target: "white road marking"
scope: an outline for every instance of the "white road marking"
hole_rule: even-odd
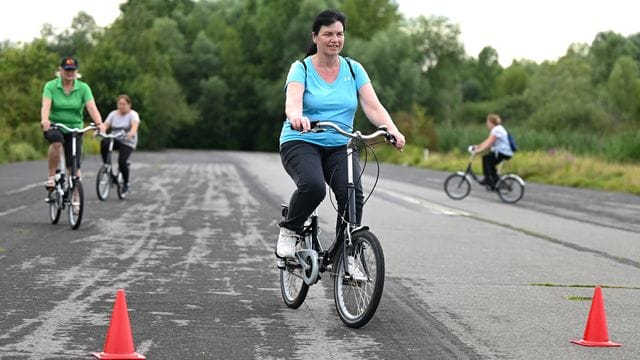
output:
[[[44,182],[40,183],[33,183],[14,190],[12,190],[5,192],[5,195],[11,195],[30,190],[31,189],[36,187],[40,187],[44,188]]]
[[[410,203],[424,207],[441,213],[445,215],[462,216],[470,216],[471,214],[467,212],[446,207],[435,203],[429,202],[425,200],[405,195],[380,188],[377,188],[376,191],[379,191],[387,195],[404,201]]]
[[[10,209],[6,211],[2,212],[0,212],[0,216],[5,216],[23,209],[27,207],[24,205],[22,205],[16,208]]]

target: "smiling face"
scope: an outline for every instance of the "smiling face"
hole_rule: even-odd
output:
[[[66,69],[61,69],[60,72],[62,78],[66,81],[72,81],[76,79],[77,73],[77,69],[72,69],[64,70]]]
[[[321,26],[317,34],[313,33],[313,40],[318,49],[318,53],[329,56],[335,56],[339,54],[344,45],[344,29],[343,25],[339,20],[327,26]]]

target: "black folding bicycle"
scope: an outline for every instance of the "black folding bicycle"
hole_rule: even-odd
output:
[[[57,170],[55,176],[55,186],[49,193],[45,201],[49,206],[49,216],[52,224],[58,224],[62,210],[67,209],[70,228],[77,230],[81,224],[84,207],[84,194],[81,179],[77,175],[77,137],[83,135],[86,131],[98,129],[93,123],[82,129],[72,129],[60,123],[50,125],[54,128],[60,128],[72,134],[71,175],[67,177],[65,163],[62,156]]]
[[[303,231],[296,243],[296,254],[294,259],[281,259],[278,264],[280,271],[280,282],[282,298],[287,306],[294,309],[300,307],[305,300],[309,287],[320,281],[320,273],[329,271],[333,279],[335,305],[340,318],[347,327],[358,328],[368,323],[375,313],[383,292],[385,270],[383,249],[378,239],[368,227],[356,224],[355,187],[353,165],[353,157],[359,143],[363,143],[370,148],[364,141],[381,136],[385,138],[386,142],[395,143],[395,139],[390,135],[384,126],[380,127],[372,134],[364,135],[357,131],[350,133],[343,130],[332,122],[312,122],[312,131],[322,131],[326,129],[332,129],[350,139],[346,147],[346,158],[348,169],[348,201],[345,212],[348,216],[348,220],[341,216],[342,224],[332,245],[326,250],[318,240],[319,228],[317,209],[305,222]],[[286,217],[289,205],[282,205],[282,216]],[[361,276],[354,276],[355,269]]]
[[[99,199],[103,201],[107,199],[111,189],[115,184],[118,196],[121,200],[125,198],[126,194],[123,190],[124,186],[124,178],[119,168],[117,172],[114,171],[114,167],[112,165],[112,153],[115,139],[123,140],[126,135],[126,131],[122,130],[118,130],[109,134],[105,134],[99,133],[98,136],[109,140],[109,146],[107,156],[107,160],[98,171],[96,179],[96,191]]]

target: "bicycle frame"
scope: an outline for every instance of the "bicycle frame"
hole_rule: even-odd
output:
[[[111,165],[112,163],[112,154],[115,141],[117,139],[121,140],[125,138],[126,134],[127,133],[123,130],[119,130],[109,134],[105,134],[99,133],[98,135],[103,138],[105,139],[109,139],[109,146],[107,156],[107,160],[106,164]]]
[[[462,171],[456,172],[459,174],[468,178],[469,176],[478,183],[480,183],[480,180],[473,170],[472,167],[473,161],[476,155],[475,153],[471,153],[469,161],[466,169],[463,173]],[[497,167],[496,170],[499,178],[501,174],[502,165],[503,167],[504,162],[500,162]]]
[[[312,122],[311,131],[322,131],[326,128],[333,128],[336,132],[349,138],[345,147],[347,171],[346,187],[347,197],[346,202],[338,215],[338,222],[334,241],[326,251],[317,237],[319,233],[317,209],[306,219],[300,237],[296,242],[295,259],[286,258],[279,261],[277,266],[280,270],[280,289],[285,304],[290,308],[299,308],[306,298],[309,287],[320,279],[320,272],[330,271],[334,289],[334,300],[338,314],[343,322],[349,327],[358,328],[368,323],[375,313],[382,295],[384,284],[384,254],[379,240],[368,228],[357,223],[356,194],[359,179],[355,167],[357,159],[353,158],[358,149],[360,141],[382,136],[389,142],[393,143],[395,139],[387,132],[385,127],[380,127],[373,134],[363,135],[359,131],[347,132],[332,122]],[[288,205],[282,205],[282,216],[287,219]]]
[[[89,130],[95,130],[96,128],[94,124],[90,124],[90,125],[82,129],[72,129],[63,124],[57,123],[51,125],[55,127],[63,129],[71,133],[72,137],[72,142],[71,165],[71,176],[67,178],[70,180],[68,185],[70,190],[73,190],[74,182],[78,180],[79,178],[77,174],[77,162],[76,158],[77,150],[77,137],[85,132]],[[62,168],[66,169],[66,164],[62,163]]]
[[[332,246],[328,251],[323,251],[322,247],[317,237],[317,210],[312,214],[310,227],[305,227],[304,232],[311,230],[312,234],[313,248],[321,250],[320,256],[323,258],[323,268],[319,271],[324,271],[328,265],[332,263],[339,248],[342,247],[343,264],[345,264],[345,275],[350,276],[348,257],[350,248],[352,244],[352,234],[357,231],[370,229],[366,226],[358,225],[355,220],[357,218],[356,211],[356,202],[355,198],[356,186],[354,179],[354,163],[353,156],[357,149],[357,141],[371,139],[384,135],[388,141],[394,141],[388,134],[384,126],[379,127],[377,131],[368,135],[363,135],[359,130],[351,133],[345,131],[332,122],[318,121],[312,123],[312,131],[323,131],[323,127],[332,128],[344,136],[349,138],[346,148],[347,162],[347,194],[348,200],[345,209],[348,215],[348,221],[345,221],[344,214],[341,216],[342,222],[335,236],[335,241]]]
[[[96,126],[92,124],[82,129],[72,129],[62,124],[52,124],[52,128],[58,128],[68,131],[71,135],[71,150],[70,159],[65,159],[66,154],[61,153],[56,174],[56,180],[55,189],[49,195],[45,201],[50,204],[50,219],[53,225],[58,222],[61,210],[68,206],[69,212],[69,221],[72,229],[77,230],[81,223],[84,199],[81,180],[78,167],[78,157],[77,139],[79,135],[89,130],[95,130]],[[67,169],[67,162],[71,162]],[[65,180],[65,174],[68,175]],[[76,192],[78,196],[76,200]]]

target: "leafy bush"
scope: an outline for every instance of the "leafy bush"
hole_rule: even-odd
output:
[[[9,145],[8,160],[13,162],[18,161],[34,160],[42,157],[41,153],[35,150],[32,145],[26,142],[17,142]]]

